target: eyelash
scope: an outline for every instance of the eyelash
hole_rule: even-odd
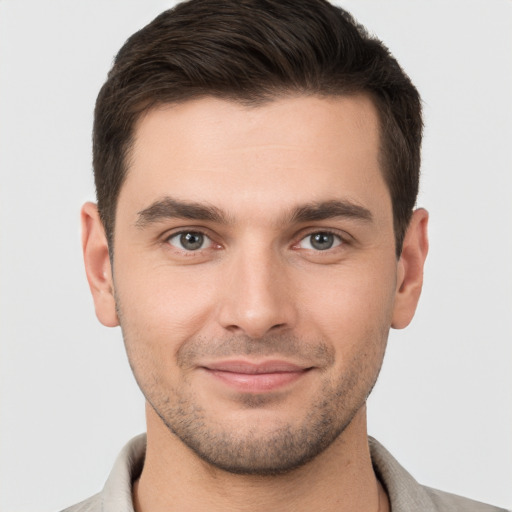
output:
[[[204,230],[190,228],[192,229],[183,229],[166,236],[163,243],[173,247],[173,249],[189,257],[196,256],[208,249],[218,249],[222,247],[220,244],[216,243],[211,235]],[[332,254],[333,250],[345,246],[349,243],[347,235],[331,229],[315,229],[305,233],[301,233],[299,238],[290,246],[298,250],[312,251],[318,254]],[[171,242],[172,239],[189,234],[200,235],[210,241],[208,247],[203,248],[199,248],[195,250],[189,250],[175,246]],[[319,249],[303,248],[298,247],[300,243],[307,239],[307,238],[317,234],[330,235],[338,239],[339,243],[323,250]]]
[[[298,241],[294,243],[292,247],[297,247],[301,242],[314,235],[320,235],[318,234],[327,235],[331,235],[339,240],[339,243],[333,247],[330,247],[324,250],[316,249],[301,249],[304,250],[309,250],[319,254],[322,253],[330,254],[337,248],[341,246],[347,245],[348,241],[346,235],[342,235],[340,232],[329,229],[317,229],[309,231],[305,234],[301,234],[301,235]]]
[[[165,237],[164,242],[166,244],[173,247],[173,249],[189,257],[197,255],[203,253],[207,249],[215,248],[219,248],[221,244],[217,244],[210,235],[206,232],[200,229],[183,229],[179,231],[171,233]],[[200,235],[210,242],[207,248],[199,248],[196,250],[189,250],[182,248],[176,246],[171,243],[171,239],[173,239],[185,235]]]

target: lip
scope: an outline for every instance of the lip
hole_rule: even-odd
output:
[[[242,392],[258,393],[274,391],[284,387],[300,379],[308,373],[311,367],[306,367],[294,364],[286,361],[274,360],[259,362],[252,362],[240,360],[225,361],[215,362],[202,366],[212,377],[225,384]]]

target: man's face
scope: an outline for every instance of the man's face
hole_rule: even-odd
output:
[[[211,97],[152,110],[138,122],[127,177],[119,195],[114,240],[113,289],[130,364],[146,399],[170,431],[205,460],[232,472],[266,474],[285,471],[305,463],[329,446],[362,408],[378,375],[394,313],[398,287],[391,200],[379,166],[378,116],[370,100],[362,96],[330,98],[288,97],[253,108]]]

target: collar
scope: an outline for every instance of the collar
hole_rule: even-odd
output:
[[[392,512],[409,512],[413,510],[420,510],[424,512],[434,512],[438,510],[425,487],[421,486],[394,458],[378,441],[369,436],[369,443],[372,462],[376,474],[388,494],[391,506]],[[121,510],[125,512],[134,512],[132,498],[132,484],[140,475],[144,461],[146,445],[146,434],[141,434],[130,441],[121,451],[110,474],[102,492],[98,497],[101,497],[103,512],[115,512]]]

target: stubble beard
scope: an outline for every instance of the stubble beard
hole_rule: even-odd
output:
[[[266,476],[287,473],[304,465],[326,450],[344,431],[365,402],[375,383],[380,370],[386,339],[382,344],[382,353],[370,362],[364,349],[351,363],[349,370],[334,381],[328,379],[325,374],[320,377],[323,383],[314,400],[305,405],[307,411],[299,422],[274,425],[269,428],[265,425],[257,424],[242,429],[237,425],[212,420],[199,402],[187,381],[172,389],[157,372],[146,378],[137,370],[152,367],[143,350],[137,350],[137,341],[130,343],[123,330],[129,360],[136,379],[147,401],[172,434],[178,438],[201,459],[216,468],[235,474]],[[255,341],[243,337],[231,338],[218,343],[207,340],[192,340],[184,344],[185,349],[178,357],[178,367],[185,367],[205,352],[221,356],[233,354],[240,355],[285,355],[298,353],[311,360],[321,361],[327,369],[334,361],[334,355],[324,343],[306,343],[294,337],[273,335],[267,339]],[[239,398],[241,408],[257,408],[266,406],[265,402],[273,399],[272,395],[242,394]]]
[[[203,409],[182,397],[178,405],[173,407],[157,406],[150,401],[150,404],[171,433],[175,435],[198,456],[204,461],[219,469],[236,474],[264,476],[272,476],[289,472],[304,465],[321,453],[336,440],[353,418],[358,409],[351,411],[339,418],[332,414],[332,399],[340,400],[338,396],[332,398],[332,394],[328,394],[326,399],[320,403],[316,403],[306,415],[300,425],[284,424],[268,430],[259,426],[251,427],[240,433],[238,427],[231,427],[227,424],[222,426],[214,425],[207,418]],[[258,398],[253,397],[243,400],[246,405],[252,402],[256,408],[261,406]]]

